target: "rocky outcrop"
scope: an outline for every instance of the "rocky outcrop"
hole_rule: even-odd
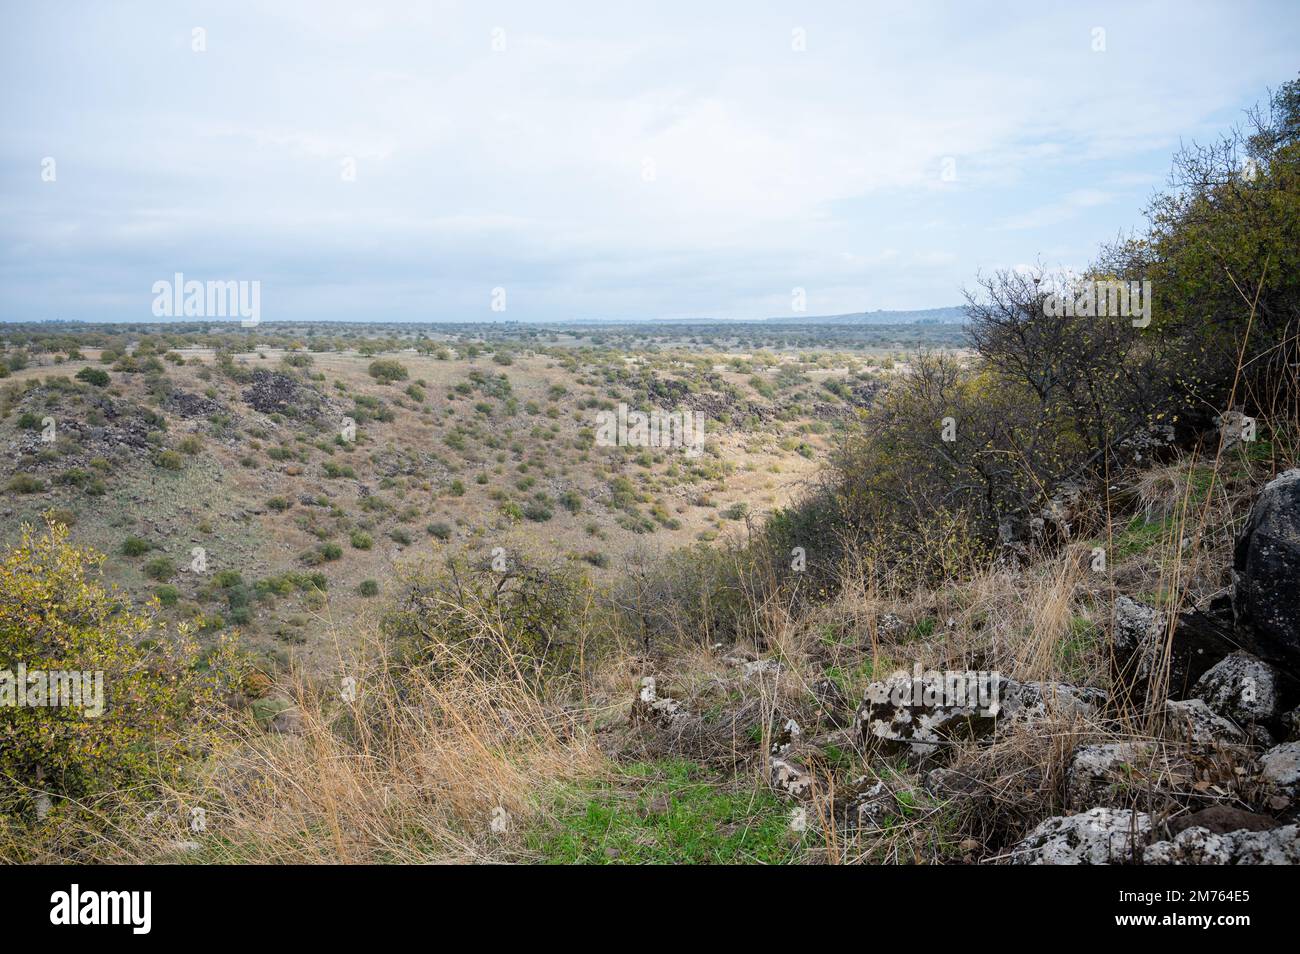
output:
[[[1191,827],[1179,833],[1173,840],[1156,842],[1146,847],[1141,856],[1143,863],[1150,865],[1283,865],[1300,863],[1300,827],[1292,825],[1265,831],[1240,830],[1217,834],[1203,827]]]
[[[1012,864],[1042,865],[1100,865],[1132,862],[1140,853],[1152,824],[1148,814],[1123,809],[1094,808],[1075,815],[1050,818],[1042,822],[1011,850],[1009,859]]]
[[[1234,551],[1233,579],[1234,583],[1233,607],[1238,628],[1250,633],[1252,649],[1259,655],[1284,664],[1293,672],[1300,670],[1300,575],[1300,469],[1292,469],[1281,474],[1265,486],[1255,503]]]

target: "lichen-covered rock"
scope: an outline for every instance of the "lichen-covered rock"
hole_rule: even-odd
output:
[[[1148,814],[1129,810],[1098,807],[1079,814],[1050,818],[1041,823],[1012,849],[1009,860],[1014,864],[1043,865],[1097,865],[1129,863],[1138,855],[1152,825]]]
[[[1278,674],[1271,666],[1251,654],[1239,651],[1227,656],[1204,674],[1195,685],[1193,695],[1204,700],[1215,712],[1240,726],[1249,726],[1267,722],[1279,714]]]
[[[1083,811],[1087,806],[1130,803],[1133,792],[1186,793],[1196,781],[1194,767],[1183,754],[1169,747],[1144,740],[1081,746],[1075,750],[1067,773],[1066,790],[1066,807],[1073,811]]]
[[[651,675],[642,678],[636,699],[634,700],[630,715],[632,721],[652,724],[664,728],[671,728],[687,715],[679,700],[658,696],[656,679]]]
[[[1167,702],[1165,709],[1167,731],[1177,739],[1199,744],[1224,744],[1237,745],[1246,742],[1246,734],[1240,727],[1216,713],[1201,699],[1194,698],[1185,700]]]
[[[1193,610],[1179,614],[1170,635],[1168,615],[1122,595],[1115,602],[1111,649],[1112,678],[1115,686],[1121,687],[1132,702],[1141,704],[1158,687],[1163,697],[1181,699],[1194,694],[1192,687],[1207,670],[1237,648],[1233,640],[1231,607],[1225,599],[1214,603],[1204,612]]]
[[[1296,595],[1300,590],[1300,469],[1291,469],[1276,477],[1264,487],[1255,503],[1235,548],[1233,571],[1234,588],[1233,606],[1239,628],[1251,633],[1256,654],[1286,661],[1293,670],[1300,667],[1300,601]]]
[[[999,720],[1017,723],[1031,723],[1052,714],[1069,716],[1095,713],[1105,702],[1106,694],[1099,689],[1074,687],[1055,683],[1018,682],[993,673],[970,671],[922,673],[918,670],[912,674],[898,673],[886,680],[871,683],[853,721],[853,729],[867,744],[889,751],[909,750],[913,755],[928,756],[955,740],[980,736],[992,732]]]
[[[1201,827],[1190,827],[1181,832],[1171,841],[1154,842],[1142,851],[1143,863],[1149,865],[1286,865],[1300,863],[1300,827],[1292,825],[1265,831],[1242,830],[1218,834]]]
[[[812,775],[795,761],[782,757],[772,757],[770,761],[770,782],[773,788],[784,794],[797,799],[807,799],[812,793]]]
[[[1300,742],[1288,742],[1271,748],[1260,757],[1260,781],[1280,794],[1287,794],[1293,797],[1300,791]]]

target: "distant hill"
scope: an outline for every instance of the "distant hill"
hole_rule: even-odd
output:
[[[873,324],[887,325],[917,323],[963,323],[966,319],[965,308],[960,305],[928,309],[912,310],[877,310],[868,312],[823,316],[808,316],[769,318],[767,321],[788,323],[793,322],[842,325],[847,324]]]

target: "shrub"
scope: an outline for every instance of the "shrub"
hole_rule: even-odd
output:
[[[352,547],[362,550],[370,550],[373,545],[373,539],[369,534],[363,531],[358,530],[352,532],[350,539]]]
[[[166,557],[158,557],[145,564],[143,571],[147,578],[160,582],[167,582],[176,575],[176,567],[172,560]]]
[[[88,366],[78,371],[74,378],[87,383],[97,387],[105,387],[110,383],[111,378],[108,372],[102,369],[91,366]]]
[[[23,661],[29,673],[63,671],[96,673],[95,690],[78,705],[0,706],[0,819],[19,824],[36,819],[35,793],[45,791],[56,800],[46,825],[80,808],[61,799],[159,797],[157,785],[177,784],[182,767],[201,747],[223,678],[233,671],[227,651],[213,656],[202,670],[195,666],[196,649],[183,635],[173,640],[144,616],[133,613],[98,580],[99,556],[68,544],[66,529],[52,525],[40,536],[25,526],[19,543],[0,560],[0,659]],[[81,821],[114,815],[101,803]],[[29,839],[6,839],[6,848],[35,848]],[[38,615],[40,627],[29,624]]]
[[[369,375],[382,383],[388,384],[409,378],[407,369],[396,360],[388,359],[379,359],[370,364],[368,370]]]
[[[11,493],[27,494],[45,491],[45,482],[34,475],[26,474],[15,474],[7,484],[7,488]]]
[[[372,597],[378,595],[379,591],[379,584],[374,579],[368,579],[361,582],[359,589],[360,595],[364,597]]]
[[[123,555],[133,557],[142,555],[152,549],[152,544],[141,538],[134,536],[128,536],[120,546],[120,550]]]

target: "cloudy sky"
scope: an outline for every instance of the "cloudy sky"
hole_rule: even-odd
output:
[[[222,2],[4,3],[0,19],[0,319],[151,320],[152,284],[181,271],[187,279],[260,281],[262,319],[439,320],[789,316],[794,288],[806,289],[807,314],[955,305],[978,271],[1040,260],[1049,265],[1086,265],[1097,244],[1137,225],[1180,140],[1208,139],[1300,68],[1300,4],[1281,2],[962,3],[566,2]],[[505,289],[506,312],[491,310],[494,288]]]

